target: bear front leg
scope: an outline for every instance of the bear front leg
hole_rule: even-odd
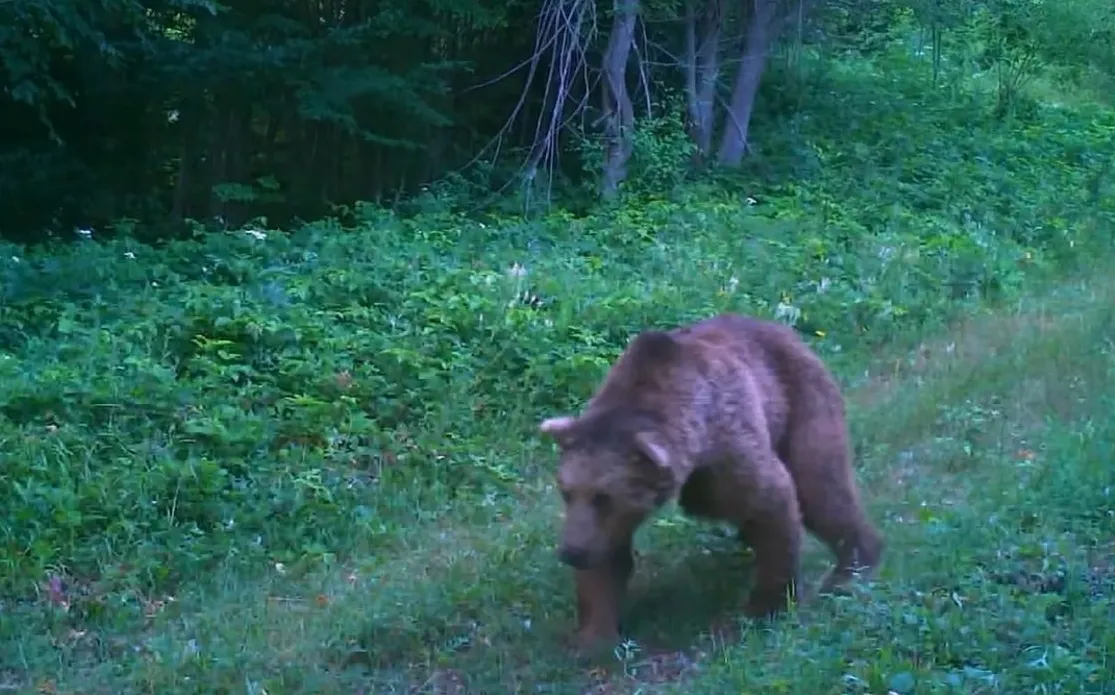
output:
[[[735,522],[742,538],[752,549],[755,555],[754,570],[755,574],[754,585],[743,610],[746,615],[753,618],[766,617],[779,612],[797,598],[801,549],[804,536],[804,528],[795,486],[788,470],[772,451],[753,451],[740,462],[729,479],[727,488],[721,488],[722,500],[734,499]]]
[[[745,616],[755,618],[767,617],[785,609],[787,604],[796,600],[798,592],[800,555],[803,534],[800,522],[793,519],[788,507],[797,507],[786,501],[781,509],[768,509],[767,513],[739,526],[742,538],[752,549],[755,555],[754,569],[755,577],[753,586],[744,609]]]
[[[634,569],[634,562],[631,543],[629,542],[617,549],[608,564],[598,568],[575,571],[578,617],[578,628],[576,640],[579,647],[588,648],[613,644],[618,640],[620,629],[620,613],[629,581]]]

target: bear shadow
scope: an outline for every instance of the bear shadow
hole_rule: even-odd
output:
[[[751,587],[753,571],[753,554],[733,531],[724,530],[720,533],[702,534],[707,539],[679,550],[657,547],[639,555],[622,616],[622,636],[658,648],[676,650],[690,648],[695,641],[733,625],[742,617],[742,609]]]

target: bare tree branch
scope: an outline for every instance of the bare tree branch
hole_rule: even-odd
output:
[[[554,46],[550,78],[547,82],[545,103],[551,105],[548,122],[544,124],[543,117],[539,118],[531,152],[525,167],[525,175],[532,183],[535,179],[539,165],[545,163],[548,174],[546,190],[548,199],[551,189],[554,169],[559,153],[558,140],[575,73],[585,74],[587,40],[582,37],[582,29],[589,23],[589,41],[595,33],[595,7],[592,0],[557,0],[552,3],[555,7],[557,40]],[[548,98],[551,86],[555,91],[552,101]],[[579,111],[585,102],[575,108]]]
[[[647,62],[644,58],[645,50],[641,52],[638,43],[635,43],[634,48],[640,81],[645,102],[645,110],[648,117],[653,115],[652,104],[651,83],[646,68]],[[645,22],[639,22],[642,36],[642,43],[644,47],[649,45],[649,41],[647,35]]]
[[[533,187],[540,165],[550,173],[546,193],[549,198],[553,169],[558,157],[558,137],[563,128],[584,111],[596,83],[587,60],[587,51],[597,34],[595,7],[593,0],[545,0],[539,13],[533,53],[529,58],[498,77],[473,88],[498,81],[527,65],[529,69],[520,97],[508,118],[492,140],[462,168],[471,166],[493,148],[497,158],[504,138],[519,118],[527,101],[543,60],[548,59],[542,100],[543,108],[537,119],[528,156],[518,169],[521,178]],[[578,73],[584,82],[581,98],[570,104]],[[494,195],[500,195],[514,181],[508,180]]]

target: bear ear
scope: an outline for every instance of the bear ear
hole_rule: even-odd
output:
[[[548,435],[555,439],[560,445],[567,440],[570,434],[577,423],[577,419],[572,416],[559,416],[546,419],[540,424],[539,429],[542,434]]]
[[[638,450],[658,468],[663,471],[671,471],[671,455],[668,448],[657,433],[650,431],[641,431],[635,435],[635,444]]]

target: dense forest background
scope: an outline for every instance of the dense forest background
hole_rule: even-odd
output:
[[[359,200],[396,204],[422,194],[466,206],[499,200],[528,210],[561,197],[567,205],[585,205],[632,187],[662,188],[716,166],[760,176],[808,165],[808,143],[794,137],[801,104],[827,91],[826,63],[807,56],[873,53],[903,41],[942,89],[984,71],[995,86],[994,117],[1025,115],[1022,87],[1038,73],[1110,93],[1115,66],[1115,9],[1104,1],[1044,2],[1037,0],[614,0],[314,0],[103,0],[10,0],[0,5],[1,120],[0,235],[28,242],[55,233],[139,223],[161,236],[186,219],[233,226],[261,215],[278,225],[327,213]],[[832,112],[832,130],[851,115]]]

